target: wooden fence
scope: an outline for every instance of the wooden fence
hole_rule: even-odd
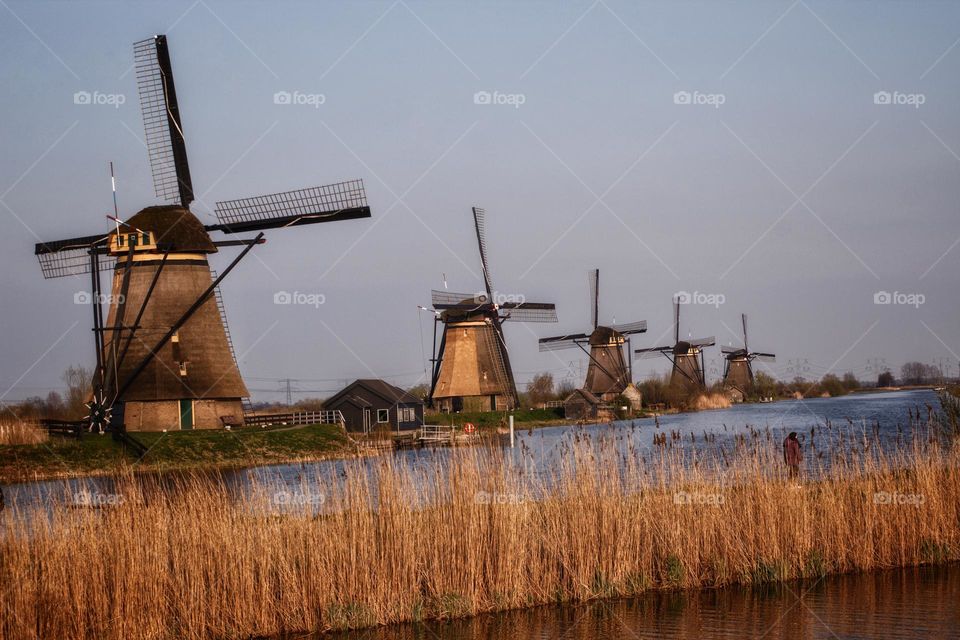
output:
[[[293,426],[315,424],[337,424],[342,426],[346,423],[340,410],[319,410],[272,414],[245,414],[244,419],[244,426],[266,426],[289,425]]]
[[[82,433],[88,426],[87,421],[71,421],[47,419],[40,419],[39,424],[43,428],[52,436],[54,435],[64,437],[80,438]]]

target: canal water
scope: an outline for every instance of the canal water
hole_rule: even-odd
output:
[[[809,448],[816,443],[821,451],[837,446],[838,439],[854,444],[865,435],[875,436],[879,442],[892,446],[908,432],[912,415],[925,417],[930,409],[939,410],[939,402],[934,392],[926,390],[852,394],[844,397],[781,401],[772,403],[736,405],[730,408],[678,414],[606,424],[517,429],[515,448],[508,449],[508,438],[500,437],[493,445],[504,449],[504,461],[547,473],[566,457],[576,442],[606,440],[624,455],[649,455],[657,452],[656,438],[669,437],[686,450],[715,450],[719,447],[732,448],[736,439],[751,437],[776,451],[787,433],[796,430]],[[311,463],[260,466],[222,473],[226,484],[242,494],[250,486],[288,487],[294,493],[301,491],[305,484],[322,485],[343,476],[346,465],[356,465],[357,461],[330,460]],[[3,486],[7,506],[31,507],[84,496],[111,496],[112,481],[108,478],[84,478],[80,479],[34,482]],[[427,467],[451,454],[450,447],[401,450],[391,454],[402,464]],[[372,468],[378,458],[366,461]]]
[[[620,640],[725,638],[784,639],[960,639],[960,565],[947,565],[828,577],[818,580],[684,592],[652,593],[632,599],[599,601],[573,606],[549,606],[452,621],[397,625],[378,629],[322,636],[339,640],[425,640],[440,639],[473,640],[522,640],[545,639],[591,640]]]

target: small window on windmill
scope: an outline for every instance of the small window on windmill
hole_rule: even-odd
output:
[[[127,233],[116,233],[111,235],[110,242],[110,252],[116,254],[120,254],[128,252],[131,246],[136,251],[143,251],[156,250],[156,243],[152,232],[137,230]]]
[[[389,409],[377,409],[377,423],[385,423],[389,421]]]
[[[186,361],[183,361],[179,362],[179,372],[181,377],[186,377],[187,375],[187,363]]]

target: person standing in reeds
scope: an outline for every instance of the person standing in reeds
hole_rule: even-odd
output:
[[[783,442],[783,449],[784,461],[787,465],[789,469],[789,474],[791,479],[798,478],[800,470],[800,465],[803,459],[803,455],[800,442],[796,432],[790,432]]]

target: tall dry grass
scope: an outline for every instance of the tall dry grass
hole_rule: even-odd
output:
[[[430,617],[456,616],[547,603],[636,594],[646,589],[720,586],[960,559],[960,447],[920,436],[887,453],[865,443],[832,456],[828,466],[813,461],[800,483],[786,477],[777,450],[761,438],[732,452],[696,453],[669,446],[630,456],[609,441],[582,437],[569,448],[554,468],[538,471],[527,457],[509,460],[498,450],[470,448],[414,466],[386,458],[371,467],[349,462],[333,474],[292,487],[264,483],[242,493],[204,476],[167,480],[120,477],[111,496],[80,499],[84,509],[57,506],[7,514],[0,535],[0,627],[5,638],[235,638],[370,625]]]
[[[13,445],[36,444],[46,442],[49,438],[47,431],[40,426],[36,421],[11,418],[0,418],[0,445]]]
[[[697,411],[716,409],[729,408],[732,404],[728,396],[723,393],[708,393],[696,396],[692,403],[692,407]]]

